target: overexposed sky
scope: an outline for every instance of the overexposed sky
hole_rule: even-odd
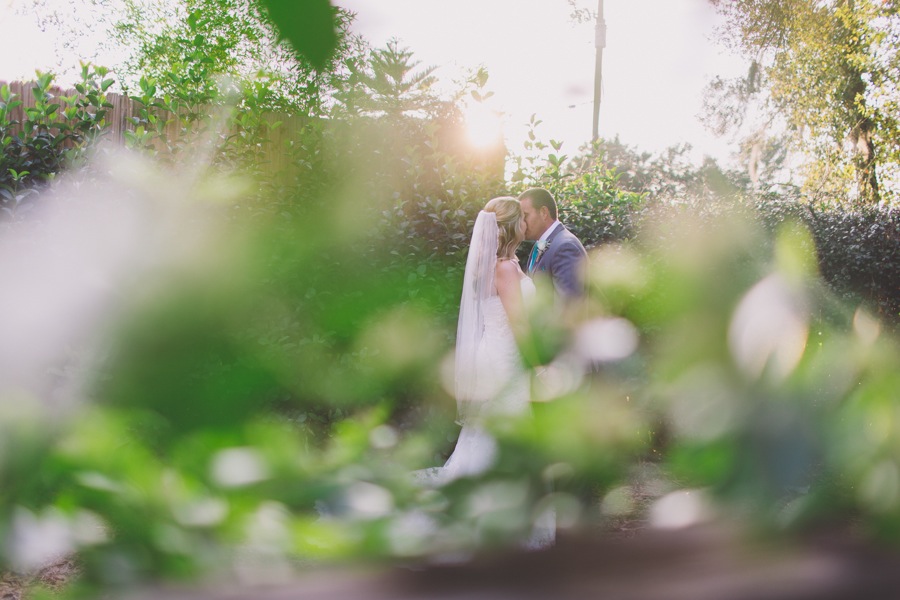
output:
[[[564,141],[563,152],[573,153],[591,137],[595,55],[593,23],[574,24],[568,0],[336,0],[337,4],[358,13],[354,29],[376,46],[382,46],[394,36],[424,64],[439,66],[437,74],[450,80],[468,68],[484,65],[490,73],[488,88],[495,92],[495,106],[506,113],[505,131],[511,150],[525,138],[529,117],[535,112],[543,122],[538,129],[539,138]],[[719,19],[706,0],[604,0],[604,15],[607,26],[599,131],[603,138],[618,134],[625,143],[655,152],[684,141],[694,145],[698,157],[705,153],[727,158],[726,143],[706,132],[696,118],[702,107],[702,91],[707,81],[715,74],[734,76],[744,71],[743,62],[726,54],[711,40]],[[579,0],[579,7],[597,10],[597,0]]]
[[[17,3],[12,0],[0,0],[0,81],[8,81],[32,74],[34,69],[28,66],[34,64],[38,69],[43,65],[49,65],[54,61],[49,44],[39,43],[42,33],[30,17],[16,13],[14,8]]]
[[[540,139],[563,141],[563,153],[573,154],[591,137],[595,55],[593,23],[577,24],[570,19],[571,9],[566,0],[332,0],[358,14],[354,29],[377,48],[396,38],[425,66],[438,66],[436,73],[447,90],[468,71],[483,65],[491,73],[487,88],[495,93],[491,106],[502,113],[504,131],[509,149],[520,153],[532,113],[543,121],[537,130]],[[711,39],[718,19],[707,0],[604,0],[607,39],[603,57],[603,89],[599,127],[602,138],[617,135],[626,143],[655,153],[680,142],[692,143],[697,159],[706,153],[727,161],[728,145],[705,131],[696,118],[702,107],[702,89],[712,75],[740,75],[744,63],[724,53]],[[77,68],[78,60],[102,45],[103,39],[71,39],[74,45],[60,53],[61,42],[50,32],[40,31],[32,16],[16,11],[34,0],[0,0],[0,81],[32,76],[36,68],[58,72],[67,61]],[[58,7],[62,16],[77,14],[80,20],[89,4],[67,0],[42,0]],[[578,0],[580,7],[596,10],[597,0]],[[114,58],[101,53],[97,62],[109,66]]]
[[[58,19],[63,22],[62,29],[70,33],[60,33],[54,23],[47,23],[45,31],[39,26],[32,7],[38,0],[0,0],[0,82],[33,77],[36,69],[60,73],[67,70],[74,73],[78,70],[80,60],[92,59],[97,54],[95,63],[110,67],[120,57],[110,50],[107,38],[96,24],[102,21],[103,9],[86,0],[39,0],[43,11],[56,13]]]

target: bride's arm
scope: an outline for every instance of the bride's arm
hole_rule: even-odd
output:
[[[495,283],[500,299],[513,330],[517,335],[521,333],[524,326],[523,304],[520,280],[520,271],[513,260],[502,260],[497,262],[495,273]]]

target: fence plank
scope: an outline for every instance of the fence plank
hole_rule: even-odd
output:
[[[306,117],[294,115],[268,114],[264,116],[271,124],[281,120],[281,126],[270,131],[269,138],[264,146],[264,158],[259,166],[266,175],[273,175],[286,166],[290,159],[286,150],[286,146],[295,133],[301,129],[307,121]],[[125,146],[125,132],[135,130],[134,118],[139,114],[140,107],[138,103],[125,95],[117,93],[107,93],[106,98],[111,107],[106,114],[106,127],[103,138],[116,145]],[[10,90],[22,104],[10,112],[10,118],[19,123],[8,133],[15,134],[22,131],[26,109],[36,105],[33,89],[36,82],[13,81],[8,83]],[[169,114],[169,120],[165,128],[164,133],[168,140],[178,140],[182,135],[182,127],[180,121]],[[56,101],[64,108],[63,96],[80,95],[74,88],[65,90],[54,86],[51,91]],[[162,152],[166,151],[165,144],[159,141],[154,146]],[[0,86],[7,83],[0,80]]]

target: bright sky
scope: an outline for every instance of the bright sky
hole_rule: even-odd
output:
[[[337,4],[357,12],[356,30],[377,47],[396,37],[425,65],[438,65],[437,75],[451,80],[466,70],[483,64],[490,73],[488,88],[495,92],[496,107],[506,113],[504,126],[509,148],[521,150],[530,117],[535,112],[543,122],[538,129],[539,139],[564,141],[563,152],[573,153],[591,137],[595,56],[593,23],[574,24],[568,0],[337,0]],[[696,117],[702,107],[702,90],[712,75],[734,76],[743,73],[743,62],[722,52],[711,39],[719,19],[706,0],[603,0],[607,37],[603,58],[603,80],[599,127],[600,137],[612,138],[616,133],[627,144],[655,152],[681,142],[691,142],[699,158],[704,152],[725,160],[728,155],[726,143],[706,132]],[[578,6],[596,11],[597,0],[578,0]]]
[[[104,41],[87,36],[66,38],[51,31],[42,31],[29,8],[39,0],[0,0],[0,81],[14,80],[33,76],[36,69],[61,73],[61,64],[75,72],[79,65],[79,61],[99,52],[99,59],[113,59],[109,54],[100,51]],[[88,1],[68,0],[40,0],[40,4],[55,9],[61,20],[68,20],[67,27],[79,27],[74,24],[76,18],[82,23],[91,23],[97,20],[102,9]],[[97,60],[97,64],[111,66],[112,62]]]
[[[378,48],[395,36],[424,66],[433,64],[448,89],[468,71],[483,65],[491,73],[487,88],[495,93],[492,107],[504,113],[503,126],[509,148],[520,153],[532,113],[543,121],[537,130],[540,140],[562,140],[564,153],[574,154],[591,136],[595,54],[593,23],[577,25],[570,19],[571,9],[566,0],[332,0],[358,14],[354,29]],[[727,160],[728,144],[706,132],[695,116],[702,110],[702,89],[712,75],[738,75],[744,67],[740,61],[723,53],[711,39],[718,19],[707,0],[604,0],[607,40],[603,56],[603,91],[600,114],[600,136],[610,138],[617,134],[627,144],[655,152],[684,141],[693,144],[697,158],[706,153]],[[30,0],[0,0],[0,81],[32,76],[35,68],[59,70],[58,42],[51,33],[40,32],[32,18],[14,12]],[[80,52],[99,41],[82,39],[61,58],[76,63]],[[75,4],[67,0],[43,0],[71,13]],[[578,0],[580,7],[597,10],[596,0]]]

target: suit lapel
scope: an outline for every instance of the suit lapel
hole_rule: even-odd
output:
[[[543,252],[539,254],[535,262],[534,266],[532,270],[537,271],[539,266],[546,255],[549,251],[553,241],[565,228],[560,222],[550,234],[547,239],[547,246]]]

